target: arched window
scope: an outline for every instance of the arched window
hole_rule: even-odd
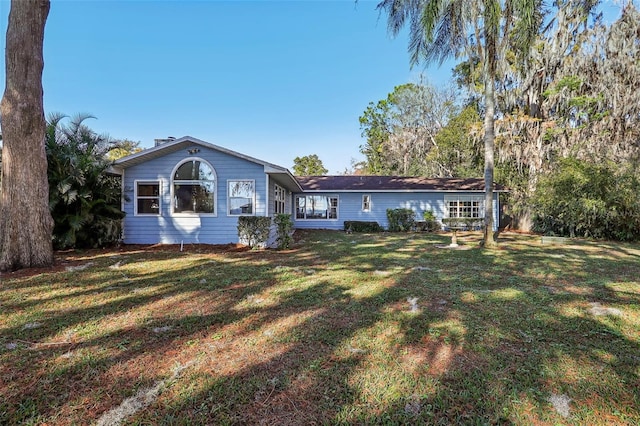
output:
[[[178,164],[173,173],[172,178],[173,203],[172,208],[172,213],[197,214],[215,214],[216,186],[216,178],[215,171],[209,163],[199,158],[189,158]]]

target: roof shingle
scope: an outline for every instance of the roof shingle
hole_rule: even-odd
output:
[[[479,191],[484,192],[484,178],[438,178],[391,176],[361,176],[342,175],[338,176],[294,176],[304,191],[335,191],[339,192],[346,191]],[[504,187],[494,183],[494,191],[505,191]]]

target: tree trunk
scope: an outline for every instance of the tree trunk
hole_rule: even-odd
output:
[[[482,247],[492,247],[497,245],[493,231],[494,221],[493,200],[494,190],[493,186],[494,168],[494,150],[495,128],[495,67],[493,50],[488,47],[485,62],[485,91],[484,95],[485,107],[484,132],[485,164],[484,174],[485,188],[485,219],[483,231],[483,239],[481,243]]]
[[[0,271],[14,270],[27,267],[46,266],[53,264],[52,235],[53,222],[49,209],[49,195],[47,175],[47,160],[45,150],[45,120],[43,106],[43,90],[42,86],[44,29],[50,6],[49,0],[12,0],[6,37],[6,51],[5,55],[6,73],[5,91],[1,103],[3,148],[2,153],[2,175],[0,201]]]

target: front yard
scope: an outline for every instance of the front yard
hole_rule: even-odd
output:
[[[324,231],[297,232],[292,250],[247,251],[234,247],[125,247],[120,250],[58,253],[59,263],[53,270],[0,275],[0,424],[383,424],[640,424],[640,245],[578,241],[569,245],[542,245],[539,237],[506,234],[497,250],[478,250],[479,233],[461,233],[462,250],[438,248],[451,240],[445,234],[352,234]]]

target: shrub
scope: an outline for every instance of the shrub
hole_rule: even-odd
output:
[[[435,221],[436,219],[436,217],[432,210],[428,210],[423,212],[423,220],[426,221]]]
[[[274,218],[274,222],[276,226],[277,238],[277,244],[279,249],[285,249],[289,248],[292,240],[291,233],[293,227],[293,223],[289,214],[276,214]]]
[[[377,222],[373,221],[344,221],[344,227],[345,231],[352,232],[362,232],[366,233],[381,232],[383,229]]]
[[[435,214],[431,210],[423,212],[423,221],[417,222],[415,226],[416,230],[422,232],[433,232],[441,230],[441,224],[437,220]]]
[[[413,210],[404,208],[397,209],[386,209],[389,225],[388,230],[392,232],[408,232],[414,228],[415,220],[415,214]]]
[[[554,173],[541,179],[532,202],[534,213],[534,230],[546,235],[575,236],[602,239],[609,239],[625,241],[640,239],[640,197],[637,189],[640,185],[640,180],[632,171],[618,170],[614,164],[596,164],[575,159],[563,159]]]
[[[240,216],[238,219],[238,224],[237,228],[240,242],[246,244],[252,248],[265,247],[269,237],[271,225],[271,218],[262,216]]]

